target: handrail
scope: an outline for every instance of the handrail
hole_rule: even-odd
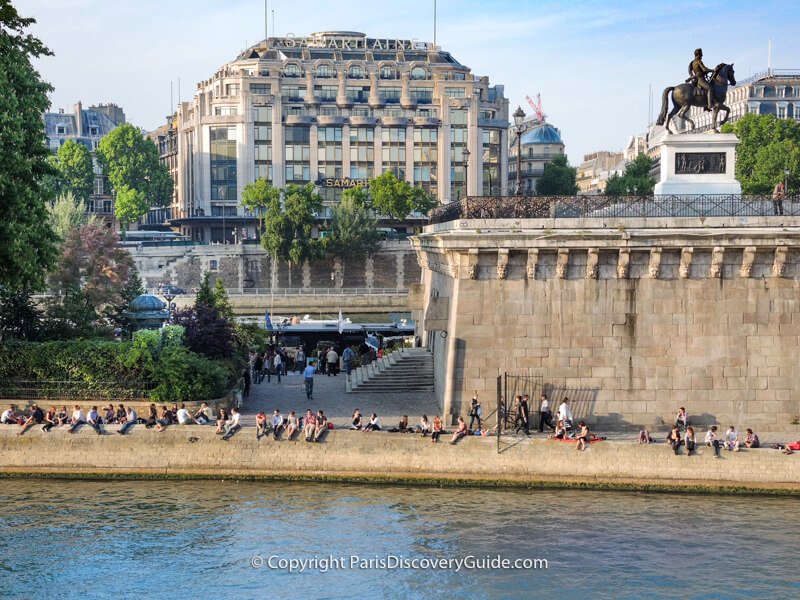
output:
[[[283,296],[379,296],[404,295],[408,293],[408,288],[226,288],[226,293],[230,296],[243,296],[260,295]],[[149,288],[147,292],[159,296],[163,296],[158,288]],[[186,296],[192,296],[196,294],[196,289],[187,290]]]

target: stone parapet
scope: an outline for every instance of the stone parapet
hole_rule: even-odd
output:
[[[172,426],[162,434],[136,425],[127,436],[110,435],[98,436],[88,428],[71,435],[60,429],[47,434],[35,429],[20,438],[13,427],[0,426],[0,474],[48,474],[60,476],[258,477],[371,479],[389,481],[439,482],[448,480],[473,481],[514,485],[539,482],[612,486],[634,485],[701,490],[705,488],[778,489],[800,494],[800,456],[786,456],[775,450],[760,450],[723,454],[723,459],[714,460],[712,450],[704,447],[700,456],[676,456],[663,444],[647,446],[617,442],[596,442],[585,452],[576,452],[574,444],[554,441],[502,438],[499,454],[496,438],[468,437],[453,447],[443,441],[436,445],[412,435],[331,431],[321,445],[297,441],[255,440],[254,429],[246,427],[226,443],[207,426]]]

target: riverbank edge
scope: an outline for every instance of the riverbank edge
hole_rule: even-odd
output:
[[[746,485],[740,482],[716,481],[712,483],[696,480],[690,481],[601,478],[559,477],[504,477],[490,478],[466,475],[447,476],[435,473],[425,473],[384,475],[365,472],[308,472],[301,474],[281,471],[213,470],[198,471],[137,469],[71,469],[17,468],[1,467],[0,479],[40,479],[97,481],[101,480],[134,481],[140,480],[219,481],[233,480],[239,482],[293,482],[397,485],[421,487],[544,489],[558,489],[618,491],[650,493],[671,493],[723,495],[800,496],[800,484],[778,483]]]

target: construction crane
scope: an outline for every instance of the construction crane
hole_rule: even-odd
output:
[[[544,123],[546,115],[543,113],[541,99],[540,94],[537,94],[535,103],[529,96],[525,97],[527,101],[534,111],[537,116],[539,122]]]

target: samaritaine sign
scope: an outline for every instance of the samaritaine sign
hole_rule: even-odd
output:
[[[295,37],[269,38],[270,47],[277,48],[327,48],[343,50],[426,50],[433,49],[433,44],[416,40],[409,40],[382,38],[367,38],[364,34],[334,34],[314,35],[306,37]]]

